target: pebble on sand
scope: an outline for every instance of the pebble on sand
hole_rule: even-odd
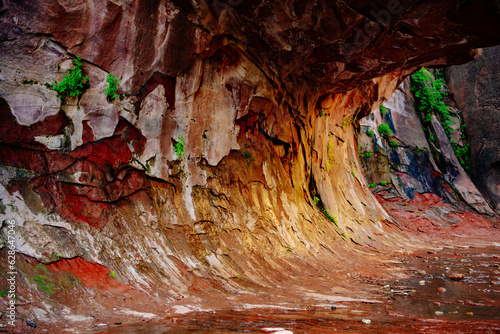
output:
[[[447,291],[446,290],[444,287],[440,287],[439,286],[438,291],[443,293]]]
[[[371,324],[371,320],[369,319],[363,319],[362,322],[363,324],[367,325]]]
[[[438,316],[442,316],[443,314],[443,312],[439,311],[435,311],[435,315]]]
[[[464,279],[466,277],[462,274],[456,273],[451,273],[449,276],[449,278],[450,280],[459,281]]]
[[[269,327],[267,328],[263,328],[262,327],[261,332],[266,333],[277,333],[285,331],[285,329],[283,328],[273,328]]]

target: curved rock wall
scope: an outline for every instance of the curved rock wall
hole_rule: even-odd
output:
[[[263,285],[279,280],[279,274],[297,265],[297,257],[312,264],[317,259],[338,265],[337,252],[351,243],[383,247],[397,241],[384,233],[386,214],[367,187],[358,157],[355,122],[378,107],[418,64],[444,65],[472,58],[471,48],[500,42],[498,21],[487,1],[456,5],[454,1],[425,2],[402,2],[390,7],[382,3],[307,1],[283,2],[246,1],[233,6],[203,1],[48,1],[2,1],[0,25],[1,205],[2,220],[15,219],[18,252],[60,270],[82,274],[78,267],[92,268],[104,276],[111,269],[120,282],[142,288],[150,294],[171,297],[209,286],[226,291],[236,288],[238,276]],[[83,58],[83,72],[90,78],[90,87],[79,97],[61,99],[45,84],[61,80],[77,54]],[[105,94],[108,71],[121,79],[121,97],[110,103]],[[471,22],[467,17],[472,11],[483,15],[484,20]],[[174,149],[184,139],[183,157]],[[25,283],[32,271],[25,272]]]

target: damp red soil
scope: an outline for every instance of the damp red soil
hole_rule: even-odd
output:
[[[301,300],[289,303],[281,309],[264,307],[244,310],[216,309],[184,314],[174,314],[151,323],[130,324],[97,329],[91,333],[109,334],[162,333],[260,333],[263,328],[281,328],[296,333],[391,333],[500,333],[500,250],[497,246],[482,249],[466,247],[444,249],[438,252],[431,251],[399,256],[394,262],[408,274],[403,278],[395,280],[388,279],[376,280],[358,279],[354,285],[358,293],[351,297],[361,296],[361,291],[369,291],[362,296],[371,298],[365,301],[343,301],[327,296],[321,305],[304,305]],[[240,309],[245,305],[237,304],[232,306]],[[458,276],[459,280],[449,279]],[[456,275],[461,273],[465,276]]]
[[[255,293],[256,308],[248,308],[251,298],[244,296],[222,300],[214,299],[212,305],[205,303],[205,309],[185,314],[168,313],[165,317],[153,320],[155,323],[127,324],[94,329],[91,333],[260,333],[262,328],[270,327],[281,328],[297,333],[413,333],[417,332],[434,333],[500,333],[500,236],[497,218],[484,216],[470,211],[453,209],[436,196],[424,193],[408,203],[399,198],[388,201],[379,196],[379,200],[396,222],[397,227],[411,240],[415,240],[414,248],[409,247],[405,250],[396,250],[378,255],[387,260],[383,265],[372,263],[360,257],[360,266],[352,269],[350,273],[340,272],[326,280],[304,278],[304,282],[318,291],[315,302],[300,297],[300,288],[290,285],[289,289],[294,292],[287,295],[272,289]],[[365,300],[342,300],[343,297],[360,298]],[[276,298],[265,299],[262,295],[273,296],[275,292]]]

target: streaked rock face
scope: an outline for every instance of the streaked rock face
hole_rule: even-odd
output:
[[[371,246],[390,245],[394,240],[375,241],[370,235],[384,233],[381,221],[389,217],[369,191],[358,159],[355,120],[367,115],[395,90],[403,78],[420,65],[446,65],[472,59],[471,48],[500,42],[498,12],[495,1],[467,2],[458,5],[453,1],[350,2],[328,1],[237,1],[231,6],[219,1],[54,1],[3,1],[0,10],[0,96],[1,134],[0,151],[1,210],[3,219],[15,219],[18,226],[18,252],[45,263],[56,262],[61,258],[73,259],[54,268],[78,273],[74,266],[108,272],[96,264],[112,269],[122,282],[168,298],[189,292],[201,280],[228,292],[237,284],[227,279],[243,274],[250,280],[265,286],[277,278],[271,274],[294,265],[293,259],[283,260],[291,248],[305,258],[332,258],[344,239]],[[43,83],[60,82],[76,54],[82,57],[84,74],[90,77],[90,86],[81,97],[62,100]],[[107,72],[121,79],[121,97],[110,103],[105,95]],[[327,219],[313,203],[318,197],[334,221]],[[183,159],[174,151],[181,135],[184,139]]]
[[[467,123],[467,137],[471,146],[472,170],[472,178],[483,194],[497,210],[500,210],[500,133],[499,129],[500,123],[500,100],[498,95],[500,78],[500,49],[496,47],[481,49],[473,62],[460,66],[453,66],[447,69],[445,73],[452,93],[453,93],[458,107],[463,110],[464,117]]]
[[[415,97],[410,89],[411,81],[409,76],[388,100],[384,102],[385,111],[377,110],[360,121],[361,129],[358,139],[361,161],[369,183],[378,185],[381,181],[391,183],[395,187],[393,196],[398,196],[410,201],[420,194],[431,193],[440,197],[450,204],[457,205],[466,204],[478,212],[493,216],[494,212],[472,181],[458,160],[447,135],[444,130],[440,120],[434,114],[429,124],[424,122],[415,105]],[[458,130],[454,137],[460,138],[461,111],[455,108],[453,112],[455,118],[453,122]],[[386,124],[391,130],[393,134],[390,139],[382,135],[378,129],[381,124]],[[424,129],[427,125],[432,138],[427,138]],[[393,147],[389,146],[389,141],[394,141],[398,144]],[[447,103],[455,104],[451,98]],[[372,136],[368,135],[368,131],[372,131]]]

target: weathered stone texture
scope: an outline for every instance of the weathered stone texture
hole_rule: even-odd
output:
[[[472,48],[500,43],[498,12],[495,0],[457,3],[453,1],[403,1],[389,8],[385,2],[343,1],[243,1],[233,8],[218,1],[113,0],[69,1],[2,1],[0,10],[0,151],[1,219],[16,219],[19,238],[18,252],[42,262],[58,262],[57,254],[67,259],[51,268],[78,273],[74,266],[107,274],[105,266],[117,273],[121,282],[138,286],[150,294],[173,299],[195,288],[200,279],[221,291],[235,291],[232,278],[243,275],[256,284],[272,284],[278,277],[271,274],[294,266],[296,258],[287,258],[290,248],[306,262],[336,258],[336,251],[351,242],[382,248],[398,242],[385,234],[382,222],[389,218],[368,189],[358,157],[356,121],[377,108],[416,67],[424,64],[445,65],[472,59]],[[60,80],[76,55],[82,56],[83,72],[90,77],[90,87],[82,96],[61,101],[45,84]],[[120,97],[112,102],[105,99],[106,76],[110,72],[120,79]],[[183,159],[174,151],[180,135],[185,139]],[[317,196],[334,221],[325,217],[314,203]],[[386,20],[377,19],[372,13],[390,13]],[[384,237],[376,240],[369,236],[373,233]],[[482,20],[470,20],[471,13]]]
[[[464,65],[447,68],[445,73],[448,84],[458,107],[462,110],[467,128],[467,138],[471,146],[472,172],[472,177],[479,189],[497,211],[500,210],[500,82],[500,47],[480,49],[474,61]]]

